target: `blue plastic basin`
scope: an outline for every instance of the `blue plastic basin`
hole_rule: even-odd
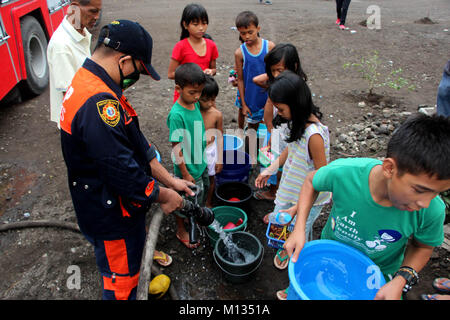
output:
[[[328,240],[315,240],[305,244],[296,263],[289,262],[288,269],[290,284],[288,292],[288,300],[372,300],[381,286],[385,285],[385,280],[379,268],[374,264],[372,260],[356,249],[336,241]]]

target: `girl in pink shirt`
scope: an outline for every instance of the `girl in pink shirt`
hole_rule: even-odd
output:
[[[168,79],[174,79],[176,69],[179,65],[187,63],[197,63],[205,73],[214,76],[216,73],[216,60],[218,57],[218,52],[216,44],[210,39],[204,38],[209,22],[206,10],[201,4],[189,4],[184,8],[180,23],[181,31],[180,41],[176,43],[173,49],[168,71]],[[174,90],[174,103],[178,98],[178,93]]]

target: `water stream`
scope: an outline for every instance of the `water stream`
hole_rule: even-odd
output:
[[[227,254],[225,258],[231,262],[238,264],[242,264],[251,262],[255,260],[255,256],[247,250],[239,247],[232,241],[232,233],[226,233],[223,229],[220,223],[215,219],[211,226],[219,235],[220,239],[222,239],[224,243],[227,250]]]

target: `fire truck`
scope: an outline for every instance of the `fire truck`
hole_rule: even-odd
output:
[[[70,0],[0,0],[0,102],[21,93],[32,95],[39,95],[45,90],[48,84],[49,72],[46,55],[48,41],[61,22],[67,10]]]

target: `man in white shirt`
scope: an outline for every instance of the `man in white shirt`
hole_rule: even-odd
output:
[[[59,127],[60,114],[64,95],[71,82],[74,75],[81,66],[86,58],[91,56],[91,33],[87,30],[94,26],[99,17],[102,5],[102,0],[72,0],[66,15],[61,23],[54,33],[49,42],[47,50],[47,58],[49,66],[50,80],[50,120],[56,122]]]

